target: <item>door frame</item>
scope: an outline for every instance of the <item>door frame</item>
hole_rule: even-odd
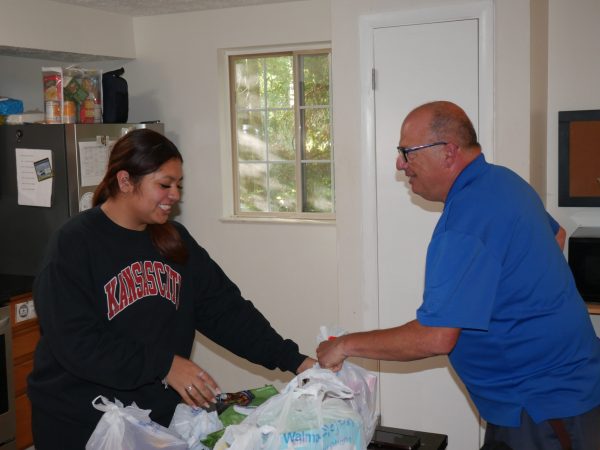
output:
[[[362,267],[364,278],[363,290],[361,298],[369,305],[362,320],[364,329],[379,328],[379,318],[378,259],[376,167],[375,150],[375,97],[373,87],[373,62],[374,30],[378,28],[470,19],[477,19],[480,25],[479,44],[479,129],[478,138],[488,161],[494,162],[493,114],[494,110],[494,77],[493,0],[483,0],[467,4],[380,13],[360,17],[359,21],[361,86],[361,159],[362,201],[364,206],[362,251],[364,257]]]
[[[380,328],[379,317],[380,300],[379,296],[378,239],[377,190],[377,176],[375,130],[375,92],[372,85],[377,81],[373,70],[374,52],[374,33],[376,29],[406,25],[429,24],[429,23],[477,19],[479,24],[479,47],[478,138],[488,161],[494,162],[494,7],[493,0],[480,0],[469,4],[380,13],[360,17],[359,22],[360,55],[361,151],[360,163],[361,171],[361,198],[364,210],[362,225],[362,268],[363,280],[361,296],[362,301],[366,306],[363,310],[362,325],[364,330]],[[480,419],[479,440],[481,446],[483,439],[483,424]]]

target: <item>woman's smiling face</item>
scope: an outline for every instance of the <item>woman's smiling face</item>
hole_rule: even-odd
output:
[[[162,165],[155,171],[142,177],[138,184],[134,187],[133,192],[125,198],[129,205],[130,217],[131,225],[137,229],[145,229],[146,225],[151,224],[162,224],[167,221],[172,211],[172,207],[180,201],[182,185],[181,184],[183,179],[182,162],[178,159],[170,159]]]

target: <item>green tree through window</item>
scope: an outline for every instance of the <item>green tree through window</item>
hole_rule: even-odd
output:
[[[236,215],[306,218],[334,218],[333,152],[331,124],[330,51],[325,49],[320,51],[243,55],[230,56],[234,174],[235,178],[235,211]]]

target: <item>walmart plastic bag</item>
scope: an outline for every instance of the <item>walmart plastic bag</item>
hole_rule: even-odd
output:
[[[176,406],[174,415],[168,428],[186,441],[190,450],[204,450],[209,448],[202,444],[201,440],[205,439],[209,434],[222,429],[223,425],[218,416],[217,411],[208,412],[203,409],[195,409],[186,404],[181,403]]]
[[[371,440],[378,422],[378,417],[376,408],[377,390],[377,376],[363,368],[347,361],[345,361],[340,371],[336,372],[337,378],[346,386],[352,390],[353,396],[346,401],[352,408],[359,413],[362,419],[363,427],[363,435],[365,439],[365,449]],[[339,328],[329,328],[322,325],[317,341],[320,342],[327,340],[334,339],[347,333]]]
[[[231,450],[281,450],[292,448],[299,450],[359,450],[366,448],[362,432],[362,420],[359,414],[346,403],[354,394],[332,371],[315,367],[302,373],[293,379],[280,394],[273,397],[254,411],[240,424],[227,427],[224,435],[215,446],[215,450],[227,448]]]
[[[378,422],[378,416],[376,408],[377,394],[377,376],[371,373],[365,369],[352,363],[345,361],[342,368],[336,375],[344,384],[351,389],[353,393],[353,397],[346,400],[353,410],[357,411],[361,417],[363,425],[363,435],[365,439],[365,444],[368,444],[371,440]]]
[[[118,399],[113,403],[103,396],[98,396],[92,402],[93,406],[104,413],[86,445],[86,450],[129,450],[152,449],[187,450],[187,444],[164,427],[150,419],[150,410],[142,410],[133,403],[125,408]],[[103,403],[96,403],[99,399]]]

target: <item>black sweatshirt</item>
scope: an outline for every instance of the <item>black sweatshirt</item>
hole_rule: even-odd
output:
[[[174,223],[182,237],[190,255],[186,265],[177,264],[162,257],[152,243],[148,232],[128,230],[113,223],[97,206],[74,217],[53,236],[43,267],[34,284],[34,300],[42,334],[35,353],[34,368],[28,380],[28,393],[34,409],[55,418],[93,428],[102,414],[90,404],[97,395],[104,395],[111,401],[116,398],[127,405],[134,401],[139,408],[152,410],[151,418],[165,426],[169,424],[176,405],[181,399],[173,389],[165,389],[161,382],[170,369],[175,354],[189,359],[196,330],[237,355],[268,368],[294,372],[305,358],[293,341],[283,339],[251,302],[242,297],[238,288],[180,224]]]

